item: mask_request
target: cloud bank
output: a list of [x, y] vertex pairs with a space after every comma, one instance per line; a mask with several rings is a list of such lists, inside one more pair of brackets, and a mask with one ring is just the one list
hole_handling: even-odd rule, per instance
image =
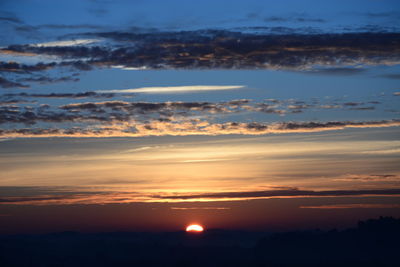
[[[88, 204], [107, 204], [124, 203], [147, 202], [204, 202], [227, 201], [239, 201], [261, 199], [286, 198], [308, 198], [365, 196], [396, 196], [400, 195], [400, 189], [396, 188], [392, 189], [351, 190], [328, 190], [324, 191], [302, 190], [295, 188], [290, 188], [286, 189], [282, 189], [259, 191], [248, 191], [224, 192], [188, 194], [176, 193], [153, 194], [144, 192], [122, 192], [118, 193], [114, 192], [79, 192], [79, 189], [75, 192], [69, 192], [47, 190], [46, 195], [16, 196], [4, 196], [0, 198], [0, 205], [65, 205]], [[320, 209], [339, 208], [399, 208], [398, 204], [390, 207], [379, 205], [372, 206], [352, 205], [345, 204], [332, 206], [327, 205], [321, 206], [301, 206], [300, 208]], [[38, 192], [44, 191], [40, 187]]]
[[[172, 69], [278, 69], [307, 70], [313, 67], [317, 67], [316, 73], [327, 74], [353, 74], [360, 73], [361, 69], [351, 70], [347, 66], [372, 65], [387, 65], [400, 64], [400, 34], [396, 33], [362, 32], [322, 34], [304, 34], [292, 33], [270, 34], [258, 34], [224, 30], [199, 30], [197, 31], [163, 32], [135, 33], [131, 32], [97, 32], [80, 34], [89, 39], [75, 40], [68, 40], [38, 45], [11, 45], [2, 50], [17, 53], [31, 53], [37, 55], [43, 55], [56, 56], [66, 60], [80, 60], [91, 66], [104, 66], [108, 67], [119, 66], [123, 68]], [[93, 37], [112, 41], [116, 45], [95, 45]], [[320, 65], [331, 68], [332, 70], [319, 69]]]
[[[210, 123], [206, 121], [194, 120], [179, 122], [173, 122], [160, 120], [156, 120], [149, 122], [129, 122], [124, 120], [125, 118], [112, 117], [111, 120], [118, 120], [118, 123], [85, 127], [57, 128], [36, 128], [0, 129], [0, 137], [5, 138], [28, 137], [133, 137], [156, 136], [164, 136], [168, 135], [175, 136], [198, 135], [259, 135], [272, 134], [295, 133], [317, 132], [339, 130], [350, 128], [367, 128], [396, 127], [400, 126], [400, 120], [394, 120], [371, 121], [355, 122], [347, 121], [317, 122], [296, 122], [264, 123], [252, 122], [248, 123], [240, 122], [216, 123]], [[51, 116], [44, 118], [38, 118], [50, 122], [81, 121], [104, 121], [108, 119], [102, 117], [88, 117], [83, 120], [75, 115], [50, 114]], [[37, 119], [34, 114], [27, 112], [16, 122], [25, 123], [29, 123], [30, 120]]]

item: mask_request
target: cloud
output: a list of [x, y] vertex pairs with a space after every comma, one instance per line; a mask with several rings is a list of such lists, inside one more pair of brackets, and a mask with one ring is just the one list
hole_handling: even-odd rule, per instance
[[165, 32], [149, 32], [145, 33], [127, 32], [99, 32], [85, 33], [78, 35], [83, 40], [93, 40], [104, 39], [113, 41], [113, 45], [98, 45], [84, 46], [87, 44], [69, 46], [52, 46], [12, 45], [3, 49], [18, 52], [27, 52], [39, 55], [51, 55], [70, 60], [80, 60], [84, 63], [94, 66], [112, 67], [117, 66], [130, 69], [226, 69], [284, 69], [301, 71], [315, 69], [313, 73], [318, 74], [351, 75], [361, 73], [363, 65], [392, 65], [400, 63], [400, 55], [398, 49], [400, 42], [400, 33], [368, 32], [356, 32], [341, 34], [299, 34], [295, 32], [287, 32], [271, 34], [256, 34], [223, 30], [199, 30], [197, 31]]
[[89, 64], [79, 60], [77, 61], [66, 61], [58, 63], [54, 62], [48, 63], [44, 63], [40, 62], [32, 65], [22, 64], [15, 62], [4, 62], [0, 61], [0, 72], [8, 72], [16, 74], [28, 74], [32, 72], [46, 71], [58, 67], [71, 67], [80, 70], [84, 71], [91, 70], [92, 66]]
[[[265, 100], [261, 103], [256, 103], [248, 99], [238, 99], [222, 102], [133, 102], [118, 100], [112, 101], [73, 103], [53, 107], [35, 105], [26, 110], [7, 107], [2, 109], [0, 115], [0, 123], [25, 123], [31, 125], [41, 122], [86, 122], [86, 128], [98, 128], [107, 127], [112, 131], [113, 124], [125, 122], [126, 131], [136, 133], [144, 125], [148, 133], [159, 135], [184, 135], [184, 128], [176, 126], [181, 123], [190, 128], [190, 133], [205, 134], [207, 130], [214, 134], [266, 134], [279, 131], [284, 131], [283, 127], [292, 127], [312, 129], [317, 128], [318, 132], [321, 128], [334, 129], [344, 127], [355, 127], [354, 122], [329, 122], [325, 123], [313, 122], [313, 126], [303, 122], [281, 124], [281, 128], [277, 128], [278, 124], [267, 124], [259, 122], [247, 123], [235, 122], [213, 123], [216, 118], [225, 120], [226, 114], [246, 114], [250, 112], [256, 112], [279, 115], [294, 114], [303, 112], [307, 109], [327, 108], [319, 106], [314, 100], [311, 104], [293, 99], [285, 100]], [[4, 94], [0, 100], [7, 101], [13, 100], [26, 101], [30, 98], [109, 98], [114, 97], [116, 93], [103, 93], [107, 92], [114, 92], [114, 89], [95, 92], [35, 94], [22, 93], [16, 94]], [[365, 102], [347, 102], [341, 105], [330, 106], [330, 108], [339, 108], [348, 107], [360, 110], [370, 110], [375, 107], [365, 106]], [[67, 125], [60, 125], [64, 129]], [[121, 125], [116, 127], [121, 130]]]
[[310, 74], [329, 75], [336, 75], [343, 76], [356, 75], [364, 73], [366, 70], [367, 69], [359, 68], [340, 67], [337, 67], [333, 68], [317, 68], [306, 70], [302, 73]]
[[197, 120], [193, 119], [181, 121], [162, 120], [152, 120], [148, 122], [130, 121], [124, 116], [114, 115], [110, 117], [96, 116], [80, 116], [77, 114], [72, 114], [52, 113], [54, 112], [36, 114], [30, 111], [21, 111], [10, 109], [5, 109], [4, 107], [0, 114], [0, 120], [3, 122], [17, 122], [21, 123], [32, 124], [39, 119], [48, 122], [60, 122], [71, 121], [78, 122], [82, 121], [107, 122], [106, 124], [91, 125], [86, 127], [54, 128], [30, 128], [8, 129], [0, 129], [0, 137], [4, 138], [25, 137], [128, 137], [161, 136], [169, 135], [176, 136], [199, 135], [262, 135], [271, 134], [294, 133], [316, 132], [338, 130], [349, 128], [367, 128], [396, 127], [400, 126], [400, 121], [396, 120], [353, 122], [350, 121], [344, 122], [337, 121], [333, 122], [300, 122], [262, 123], [253, 122], [249, 123], [238, 122], [218, 123], [210, 123], [206, 121]]
[[39, 94], [30, 94], [26, 93], [12, 94], [4, 94], [1, 96], [6, 97], [18, 97], [37, 98], [73, 98], [77, 99], [86, 98], [111, 98], [115, 96], [114, 94], [108, 93], [98, 93], [91, 91], [87, 91], [89, 92], [77, 93], [59, 93]]
[[130, 89], [112, 90], [101, 90], [96, 92], [105, 93], [178, 93], [202, 91], [226, 90], [240, 89], [245, 87], [246, 86], [238, 85], [228, 85], [224, 86], [210, 85], [194, 85], [190, 86], [175, 86], [153, 87], [146, 87]]
[[12, 16], [1, 16], [0, 14], [0, 23], [1, 21], [6, 22], [10, 22], [19, 24], [23, 22], [22, 21], [16, 17]]
[[0, 106], [12, 105], [19, 104], [23, 104], [31, 102], [29, 101], [24, 100], [10, 99], [12, 100], [7, 100], [1, 101], [0, 99]]
[[38, 28], [58, 29], [102, 29], [103, 27], [98, 25], [88, 24], [68, 24], [70, 25], [62, 24], [41, 24], [43, 25], [39, 25]]
[[232, 208], [226, 207], [170, 207], [171, 210], [229, 210]]
[[57, 63], [38, 63], [34, 65], [30, 65], [20, 64], [16, 62], [1, 62], [0, 60], [0, 71], [7, 72], [13, 72], [17, 73], [20, 72], [24, 73], [38, 71], [42, 71], [50, 69], [55, 67]]
[[308, 22], [315, 23], [322, 23], [326, 22], [326, 20], [319, 18], [313, 18], [305, 16], [298, 16], [294, 15], [296, 16], [285, 17], [287, 16], [269, 16], [264, 18], [263, 21], [266, 22], [280, 22], [278, 23], [287, 22], [306, 23], [310, 23]]
[[[240, 201], [260, 199], [283, 198], [301, 198], [305, 197], [310, 198], [333, 197], [354, 196], [395, 196], [400, 195], [400, 189], [395, 188], [393, 189], [349, 190], [329, 190], [325, 191], [301, 190], [295, 188], [279, 189], [259, 191], [245, 191], [225, 192], [203, 193], [190, 194], [180, 193], [172, 193], [154, 194], [147, 192], [109, 192], [99, 191], [85, 192], [76, 187], [75, 192], [71, 191], [64, 191], [47, 189], [45, 194], [41, 194], [39, 190], [35, 196], [32, 190], [29, 196], [7, 196], [5, 193], [0, 199], [0, 205], [49, 205], [94, 204], [128, 203], [143, 202], [204, 202], [227, 201]], [[316, 206], [303, 206], [302, 208], [317, 208]], [[226, 209], [223, 207], [212, 207], [212, 209]], [[185, 208], [173, 207], [177, 210], [187, 209]], [[210, 207], [200, 207], [197, 209], [207, 209]], [[399, 205], [390, 207], [398, 208]], [[318, 208], [324, 207], [320, 205]], [[328, 208], [333, 208], [329, 205]]]
[[391, 174], [382, 174], [366, 175], [350, 174], [352, 175], [347, 175], [341, 178], [338, 178], [334, 180], [337, 181], [351, 181], [349, 182], [356, 181], [364, 182], [387, 181], [400, 181], [399, 176]]
[[363, 111], [368, 110], [375, 110], [375, 107], [370, 107], [372, 106], [368, 107], [358, 107], [348, 109], [350, 110], [360, 110], [358, 111], [363, 110], [365, 110]]
[[391, 196], [400, 194], [400, 189], [393, 189], [371, 190], [336, 190], [318, 191], [308, 190], [291, 189], [287, 190], [278, 190], [256, 191], [230, 192], [206, 193], [201, 194], [173, 195], [164, 196], [160, 195], [153, 196], [156, 198], [174, 200], [172, 199], [187, 200], [216, 199], [226, 199], [233, 200], [248, 199], [271, 198], [294, 197], [330, 197], [353, 196], [376, 195], [382, 196], [387, 195]]
[[14, 13], [4, 11], [0, 11], [0, 23], [3, 22], [17, 24], [23, 24], [23, 21], [17, 17]]
[[331, 204], [333, 205], [328, 205], [308, 206], [301, 206], [298, 208], [305, 209], [387, 209], [400, 208], [400, 204]]
[[0, 87], [5, 88], [13, 88], [17, 87], [22, 88], [29, 88], [29, 85], [23, 84], [18, 82], [14, 82], [1, 77], [0, 78]]
[[39, 76], [41, 77], [35, 77], [21, 78], [17, 81], [30, 82], [36, 82], [41, 84], [45, 84], [61, 82], [76, 82], [80, 80], [79, 78], [66, 76], [62, 77], [55, 78], [43, 76]]
[[59, 47], [78, 46], [85, 45], [94, 43], [99, 42], [102, 40], [94, 39], [78, 39], [76, 40], [70, 40], [60, 41], [48, 42], [44, 43], [30, 44], [30, 46], [37, 47]]
[[36, 112], [26, 108], [24, 109], [19, 109], [18, 107], [10, 106], [6, 106], [4, 107], [0, 107], [0, 124], [9, 123], [22, 123], [28, 125], [33, 125], [40, 121], [44, 122], [61, 123], [68, 122], [98, 121], [102, 121], [106, 120], [105, 118], [92, 116], [82, 117], [78, 115], [61, 113], [59, 112], [49, 111], [45, 109], [40, 109]]
[[396, 79], [396, 80], [400, 79], [400, 74], [386, 74], [378, 76], [381, 77], [389, 79]]
[[400, 19], [400, 15], [399, 12], [391, 11], [387, 11], [389, 12], [369, 12], [364, 15], [370, 18], [386, 18], [384, 19], [391, 18]]
[[228, 113], [234, 111], [230, 109], [238, 108], [240, 102], [235, 102], [233, 105], [229, 102], [219, 102], [215, 103], [207, 102], [160, 102], [156, 103], [150, 102], [136, 102], [114, 101], [107, 101], [103, 102], [97, 102], [75, 103], [61, 106], [60, 108], [66, 110], [78, 111], [83, 110], [98, 113], [106, 113], [107, 109], [111, 109], [114, 111], [121, 111], [131, 115], [135, 114], [141, 114], [158, 113], [159, 115], [172, 116], [177, 113], [183, 116], [188, 116], [189, 114], [185, 113], [181, 113], [181, 111], [188, 112], [186, 111], [215, 113]]

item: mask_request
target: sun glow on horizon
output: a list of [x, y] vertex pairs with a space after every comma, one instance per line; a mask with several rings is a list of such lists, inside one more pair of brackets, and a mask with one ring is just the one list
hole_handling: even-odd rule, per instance
[[186, 227], [186, 232], [203, 232], [204, 230], [204, 228], [200, 225], [196, 224], [192, 224]]

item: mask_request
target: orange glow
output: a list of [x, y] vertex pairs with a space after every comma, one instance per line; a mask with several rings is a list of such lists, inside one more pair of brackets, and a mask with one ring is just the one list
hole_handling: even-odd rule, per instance
[[200, 225], [196, 224], [192, 224], [186, 227], [186, 232], [203, 232], [204, 230], [204, 228]]

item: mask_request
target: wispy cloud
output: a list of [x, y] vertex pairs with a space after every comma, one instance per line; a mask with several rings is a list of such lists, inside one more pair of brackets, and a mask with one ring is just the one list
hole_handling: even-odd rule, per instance
[[227, 90], [240, 89], [246, 87], [241, 85], [226, 85], [222, 86], [216, 85], [194, 85], [190, 86], [176, 86], [154, 87], [146, 87], [129, 89], [109, 90], [100, 90], [96, 92], [103, 93], [180, 93], [198, 91], [206, 91], [223, 90]]
[[396, 175], [392, 174], [374, 174], [366, 175], [354, 174], [351, 174], [335, 179], [337, 181], [350, 181], [354, 182], [355, 181], [366, 182], [370, 182], [379, 181], [377, 182], [386, 181], [400, 181], [400, 177]]
[[400, 208], [400, 204], [331, 204], [333, 205], [328, 205], [308, 206], [301, 206], [298, 208], [305, 209], [354, 209], [387, 209]]
[[392, 79], [399, 80], [400, 78], [400, 73], [391, 73], [393, 74], [388, 74], [380, 75], [379, 77], [387, 78], [388, 79]]
[[341, 67], [328, 67], [324, 68], [313, 68], [305, 70], [303, 73], [312, 74], [327, 75], [344, 76], [357, 75], [366, 72], [366, 69], [361, 68]]
[[110, 98], [114, 97], [114, 94], [108, 93], [98, 93], [91, 91], [87, 91], [89, 92], [75, 93], [53, 93], [43, 94], [35, 93], [31, 94], [27, 93], [9, 94], [4, 94], [3, 97], [8, 97], [6, 98], [13, 97], [36, 98], [72, 98], [76, 99], [87, 98]]
[[229, 210], [232, 208], [226, 207], [170, 207], [171, 210]]
[[0, 77], [0, 87], [7, 88], [12, 88], [16, 87], [23, 88], [29, 88], [29, 85], [20, 83], [18, 82], [11, 81], [4, 78]]
[[72, 40], [58, 41], [48, 42], [44, 43], [30, 44], [30, 46], [37, 47], [61, 47], [76, 46], [92, 44], [98, 42], [102, 41], [98, 39], [79, 39], [77, 40]]

